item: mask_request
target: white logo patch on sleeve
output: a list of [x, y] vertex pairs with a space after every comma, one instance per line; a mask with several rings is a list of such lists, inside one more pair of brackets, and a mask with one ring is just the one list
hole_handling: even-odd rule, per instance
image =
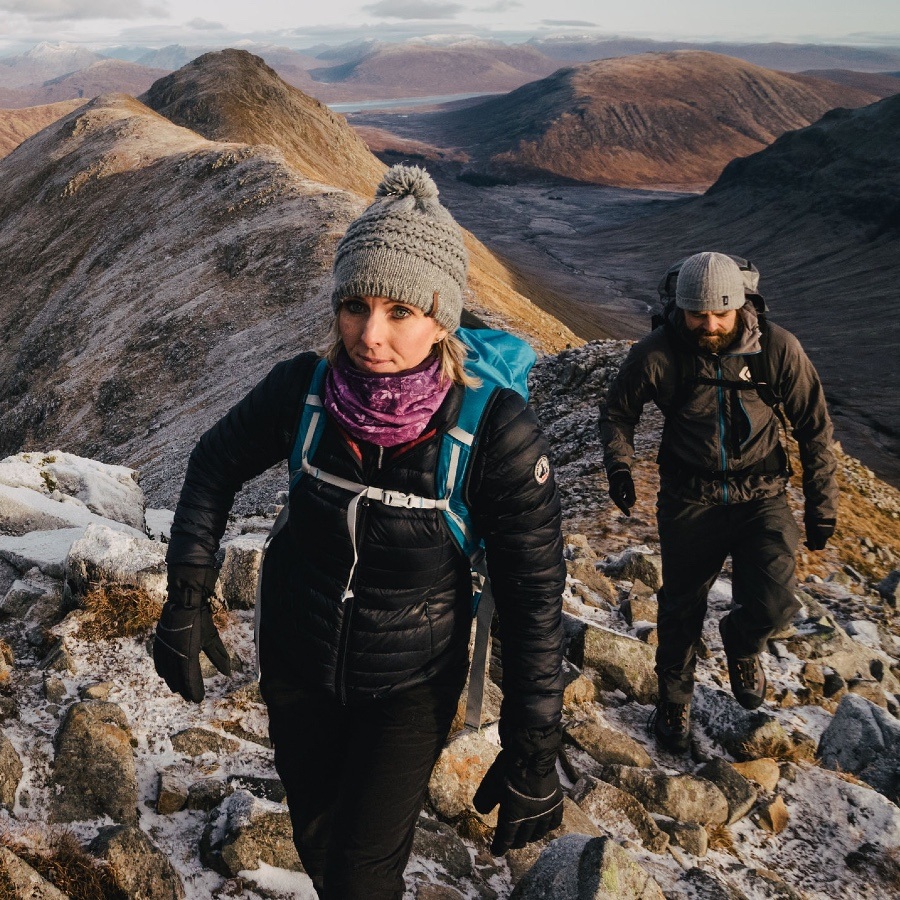
[[537, 461], [534, 468], [534, 478], [538, 484], [544, 484], [548, 479], [551, 471], [548, 456], [543, 454]]

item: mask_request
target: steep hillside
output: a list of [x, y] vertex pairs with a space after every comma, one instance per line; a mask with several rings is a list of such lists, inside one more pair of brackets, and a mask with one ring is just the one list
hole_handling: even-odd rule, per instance
[[[142, 468], [145, 488], [157, 501], [172, 502], [195, 438], [279, 360], [318, 345], [331, 318], [329, 302], [330, 268], [335, 242], [367, 202], [361, 197], [305, 178], [274, 147], [210, 141], [171, 122], [129, 96], [103, 96], [44, 129], [0, 162], [0, 268], [5, 273], [0, 315], [4, 325], [0, 354], [0, 446], [3, 452], [55, 443]], [[539, 347], [554, 350], [578, 339], [509, 288], [510, 274], [473, 242], [473, 307], [504, 322], [512, 310]], [[268, 501], [281, 476], [273, 475], [246, 502]]]
[[711, 53], [686, 51], [602, 60], [557, 71], [554, 75], [468, 109], [434, 115], [432, 121], [446, 144], [458, 146], [471, 154], [476, 164], [493, 172], [562, 177], [585, 182], [626, 186], [671, 185], [693, 186], [710, 184], [731, 159], [758, 151], [786, 131], [808, 124], [835, 106], [859, 106], [877, 99], [871, 94], [803, 76], [785, 75]]
[[288, 163], [310, 179], [365, 194], [372, 192], [384, 169], [341, 117], [332, 113], [322, 104], [286, 83], [258, 57], [241, 50], [230, 49], [204, 55], [153, 84], [142, 99], [151, 107], [175, 123], [191, 129], [210, 139], [256, 144], [271, 144], [283, 152]]
[[58, 103], [20, 109], [0, 109], [0, 157], [4, 156], [29, 137], [83, 104], [81, 100], [68, 100]]
[[700, 249], [720, 249], [752, 258], [763, 273], [762, 291], [771, 304], [773, 318], [797, 332], [823, 376], [844, 447], [894, 483], [900, 484], [900, 321], [895, 310], [900, 252], [900, 162], [896, 150], [900, 137], [900, 95], [861, 109], [832, 111], [814, 125], [783, 136], [765, 151], [731, 163], [708, 193], [624, 228], [601, 231], [595, 235], [599, 267], [617, 271], [663, 272], [670, 261]]
[[548, 75], [557, 67], [556, 63], [532, 47], [489, 41], [466, 41], [446, 46], [437, 46], [426, 43], [412, 43], [380, 45], [359, 59], [326, 68], [312, 68], [309, 73], [313, 78], [328, 85], [339, 85], [346, 89], [351, 87], [379, 98], [442, 95], [469, 92], [493, 92], [508, 91], [534, 79]]

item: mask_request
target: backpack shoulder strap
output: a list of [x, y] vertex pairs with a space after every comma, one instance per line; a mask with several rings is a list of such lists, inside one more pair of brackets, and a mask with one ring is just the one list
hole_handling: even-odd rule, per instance
[[665, 318], [661, 323], [676, 361], [676, 369], [675, 373], [676, 381], [671, 401], [667, 407], [666, 412], [674, 412], [684, 406], [696, 386], [696, 364], [695, 355], [688, 352], [681, 344], [669, 319]]
[[328, 365], [327, 360], [321, 358], [315, 366], [303, 405], [294, 445], [289, 460], [290, 487], [302, 473], [302, 462], [313, 455], [324, 429], [325, 419], [323, 402], [325, 377]]

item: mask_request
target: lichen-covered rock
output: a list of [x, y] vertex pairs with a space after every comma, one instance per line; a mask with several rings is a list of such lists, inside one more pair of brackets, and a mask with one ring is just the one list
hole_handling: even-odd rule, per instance
[[704, 778], [686, 774], [668, 775], [660, 771], [620, 766], [606, 766], [602, 773], [603, 780], [631, 794], [650, 812], [666, 815], [680, 821], [699, 824], [721, 824], [727, 820], [729, 813], [727, 801], [721, 791], [713, 784]]
[[143, 589], [161, 603], [165, 600], [167, 588], [166, 584], [165, 545], [147, 538], [123, 534], [104, 525], [90, 524], [80, 538], [71, 545], [66, 562], [66, 584], [73, 597], [84, 595], [92, 584], [105, 583], [115, 583]]
[[447, 825], [421, 814], [416, 824], [413, 846], [413, 854], [438, 866], [447, 875], [456, 880], [470, 877], [474, 871], [471, 858], [466, 846], [455, 830]]
[[114, 883], [127, 897], [143, 900], [183, 900], [185, 893], [179, 876], [169, 860], [140, 828], [132, 825], [117, 825], [101, 828], [89, 847], [93, 854], [104, 860]]
[[231, 609], [251, 609], [255, 606], [257, 582], [261, 558], [266, 536], [259, 534], [246, 534], [233, 539], [223, 546], [224, 556], [215, 591]]
[[650, 646], [634, 638], [588, 623], [584, 633], [583, 665], [594, 668], [603, 686], [608, 689], [619, 689], [629, 698], [643, 704], [655, 702], [658, 691], [655, 667], [655, 653]]
[[606, 574], [612, 578], [634, 582], [639, 581], [646, 585], [653, 591], [658, 591], [662, 584], [662, 568], [661, 557], [657, 554], [652, 554], [636, 548], [629, 548], [618, 556], [606, 561], [603, 568]]
[[256, 869], [262, 863], [293, 871], [303, 871], [301, 864], [292, 840], [292, 830], [289, 813], [285, 806], [257, 798], [246, 791], [237, 791], [226, 799], [210, 818], [201, 840], [201, 859], [204, 864], [228, 877], [235, 877], [239, 871]]
[[776, 718], [764, 709], [749, 711], [740, 706], [729, 693], [697, 685], [694, 692], [692, 712], [695, 722], [701, 724], [709, 736], [723, 747], [736, 759], [745, 760], [768, 754], [777, 748], [789, 748], [792, 743], [790, 738]]
[[733, 764], [734, 769], [747, 779], [757, 784], [765, 791], [771, 793], [776, 789], [781, 776], [780, 767], [774, 759], [768, 758], [762, 758], [741, 762], [737, 762]]
[[666, 816], [654, 816], [655, 825], [670, 839], [672, 844], [679, 847], [694, 856], [705, 857], [709, 848], [709, 833], [704, 826], [694, 823], [679, 822]]
[[45, 879], [35, 870], [6, 847], [0, 847], [0, 895], [11, 898], [26, 898], [26, 900], [70, 900], [70, 898]]
[[621, 847], [609, 837], [588, 838], [582, 835], [567, 835], [551, 843], [543, 852], [534, 866], [518, 883], [510, 896], [511, 900], [636, 900], [664, 900], [664, 895], [656, 881]]
[[667, 835], [662, 832], [642, 804], [634, 796], [608, 783], [585, 775], [576, 785], [573, 794], [573, 799], [594, 823], [611, 833], [625, 837], [635, 836], [650, 852], [663, 853], [667, 849], [669, 841]]
[[642, 745], [620, 730], [614, 730], [595, 721], [589, 720], [569, 727], [565, 732], [565, 737], [576, 746], [587, 753], [601, 765], [618, 764], [639, 767], [653, 767], [653, 761]]
[[207, 753], [221, 754], [235, 752], [240, 746], [238, 741], [206, 728], [192, 727], [172, 735], [171, 739], [173, 750], [179, 753], [194, 757]]
[[842, 700], [831, 722], [820, 738], [818, 752], [823, 766], [855, 775], [895, 802], [900, 802], [900, 722], [884, 710], [860, 696], [848, 694]]
[[718, 787], [725, 797], [728, 804], [728, 817], [725, 824], [730, 825], [739, 820], [749, 813], [757, 799], [758, 793], [751, 783], [731, 765], [723, 759], [716, 757], [704, 765], [697, 771], [697, 775], [708, 780]]
[[0, 806], [10, 811], [14, 808], [16, 795], [23, 772], [23, 767], [20, 759], [12, 743], [4, 733], [0, 730]]
[[100, 701], [85, 701], [73, 704], [68, 710], [56, 738], [56, 753], [53, 770], [50, 815], [52, 821], [63, 822], [94, 818], [107, 815], [116, 823], [136, 824], [138, 794], [136, 770], [131, 744], [131, 734], [125, 714], [116, 704]]
[[[444, 748], [432, 773], [428, 787], [428, 801], [441, 818], [454, 819], [471, 807], [472, 799], [482, 779], [499, 752], [499, 747], [491, 743], [479, 732], [467, 731], [450, 740]], [[492, 827], [496, 822], [496, 810], [484, 818]]]

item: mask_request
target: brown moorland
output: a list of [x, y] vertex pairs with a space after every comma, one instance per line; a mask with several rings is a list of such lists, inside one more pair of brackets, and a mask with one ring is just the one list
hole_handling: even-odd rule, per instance
[[461, 148], [473, 157], [473, 167], [495, 172], [559, 178], [591, 183], [633, 187], [662, 186], [696, 187], [709, 185], [732, 159], [759, 151], [787, 131], [808, 125], [836, 106], [860, 107], [878, 98], [871, 93], [806, 76], [784, 74], [706, 51], [677, 51], [602, 60], [564, 69], [506, 95], [463, 110], [438, 113], [429, 118], [428, 130], [439, 132], [444, 144]]
[[4, 156], [25, 140], [55, 121], [82, 105], [84, 101], [78, 100], [68, 100], [57, 103], [19, 109], [0, 109], [0, 157]]

